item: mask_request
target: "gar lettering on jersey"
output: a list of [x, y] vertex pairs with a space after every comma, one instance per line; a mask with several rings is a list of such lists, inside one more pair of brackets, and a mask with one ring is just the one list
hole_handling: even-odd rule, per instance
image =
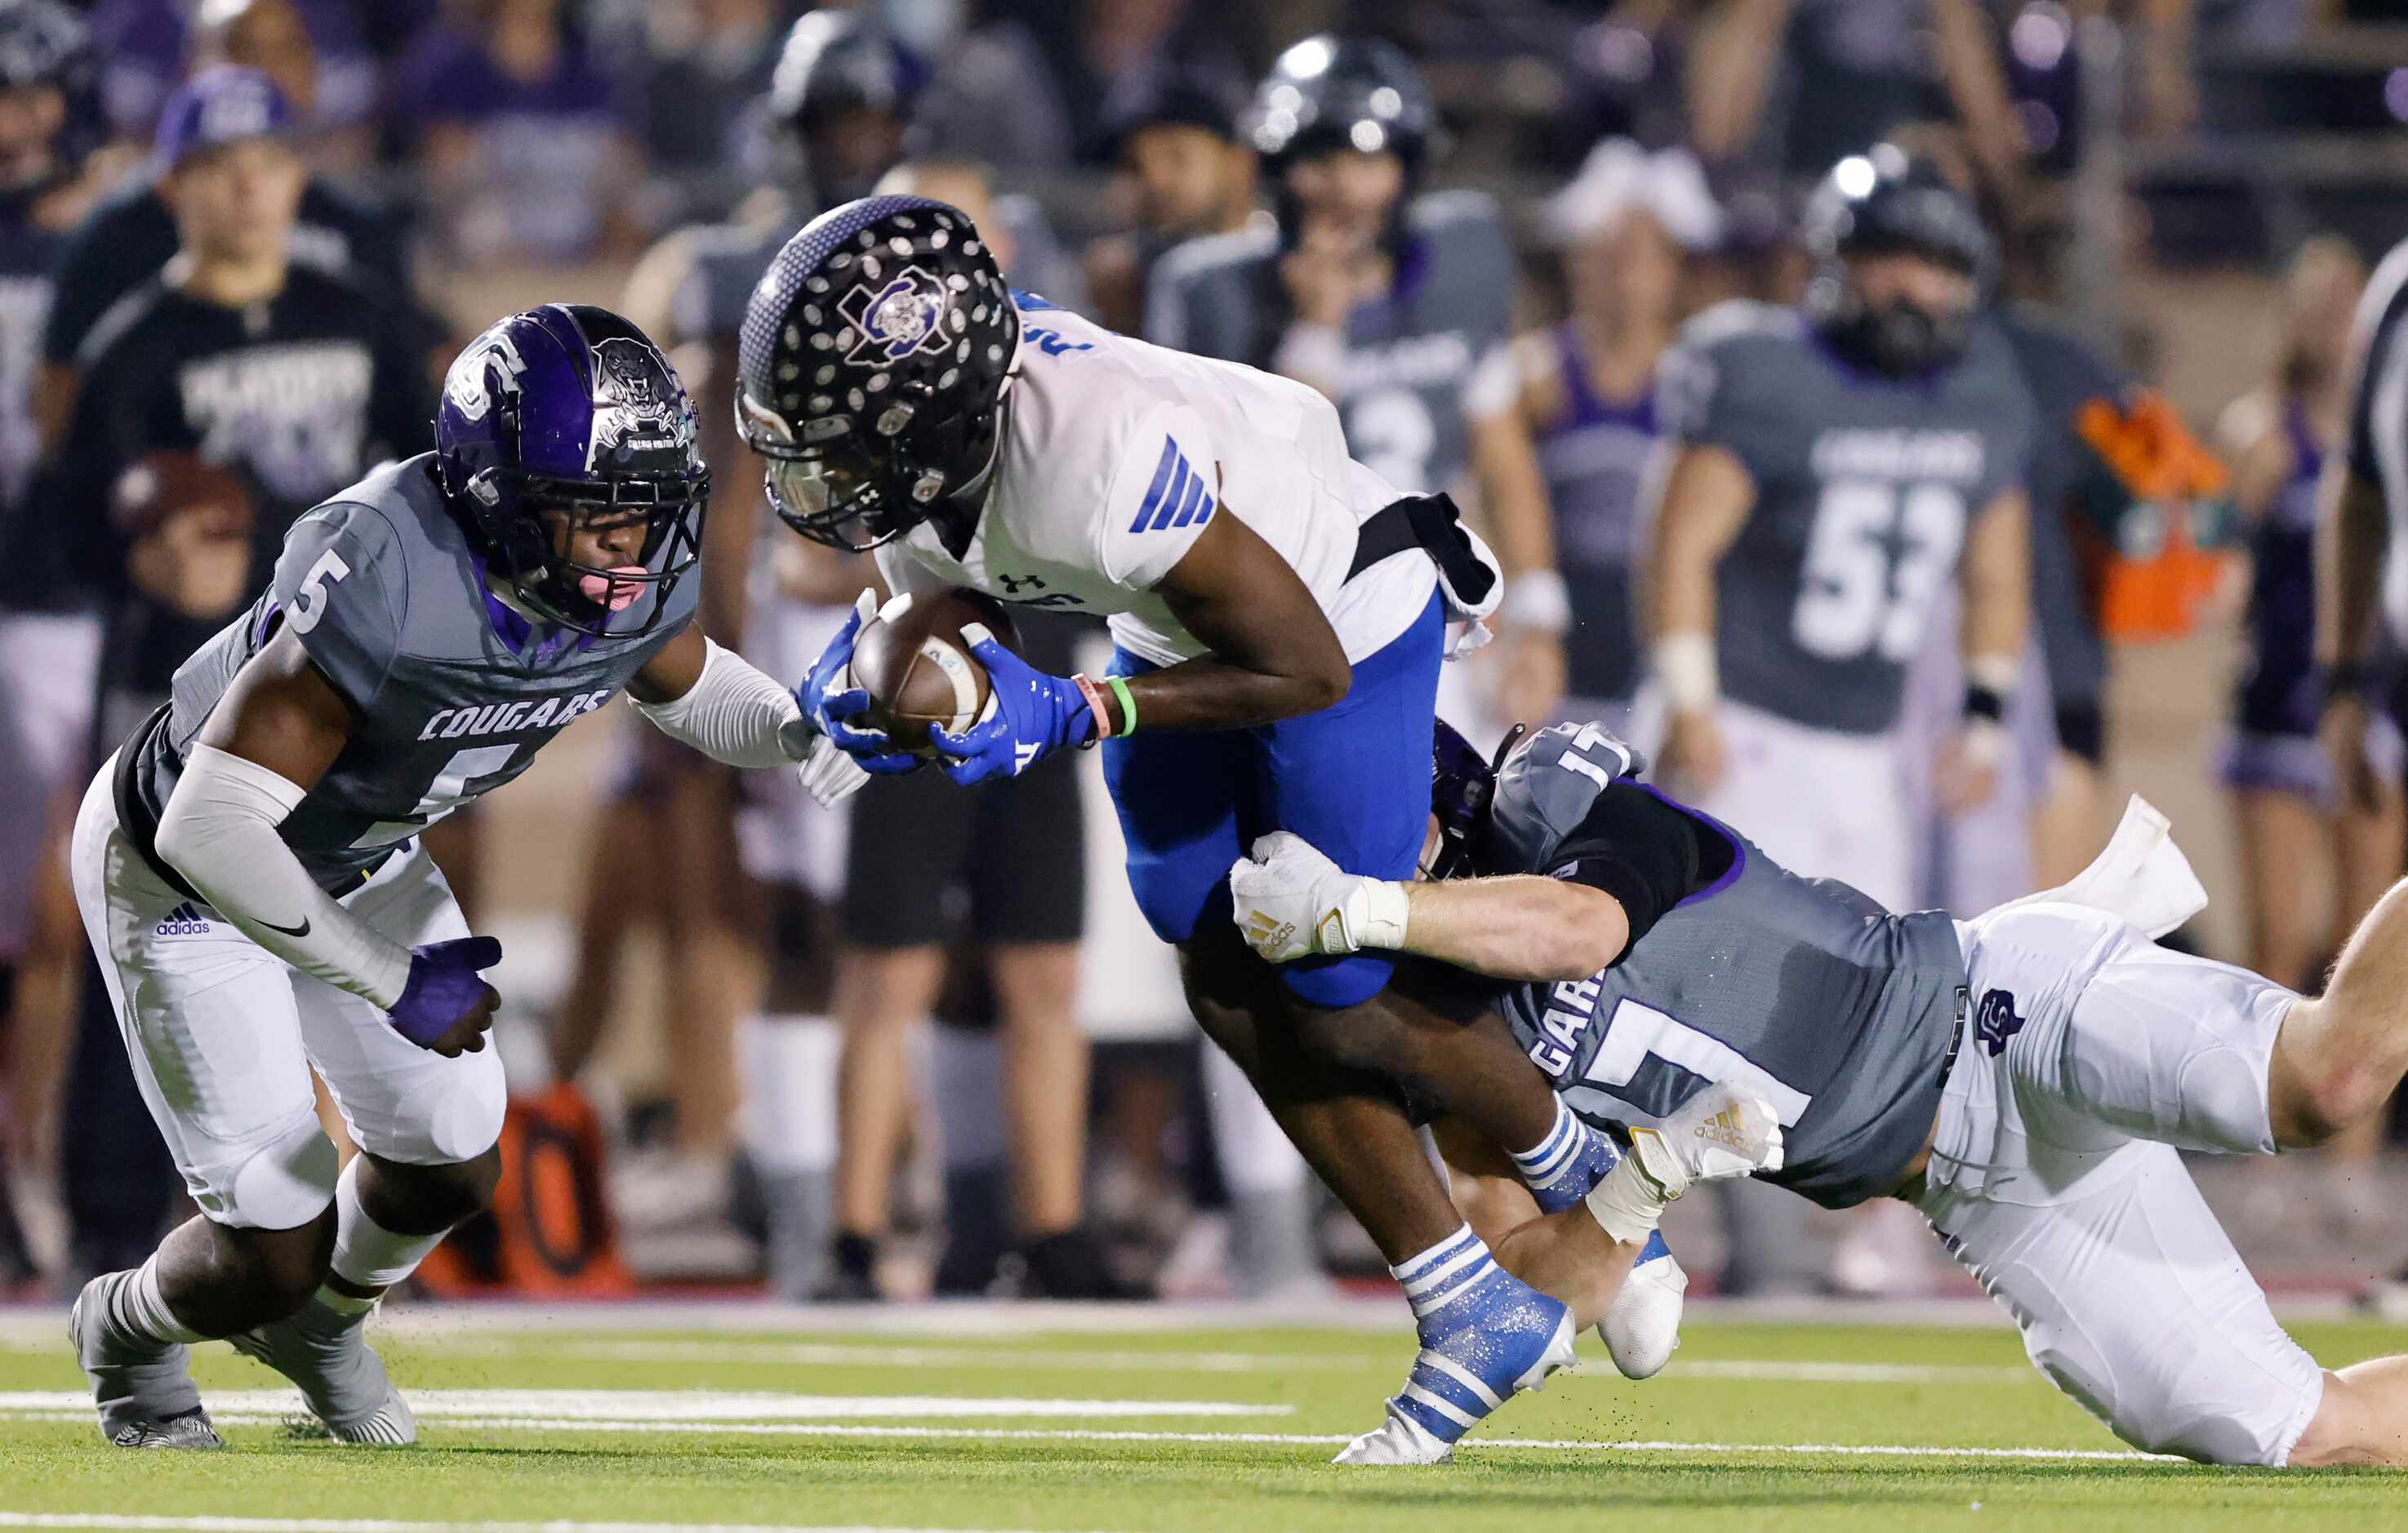
[[[1785, 1126], [1785, 1167], [1766, 1178], [1831, 1208], [1887, 1194], [1924, 1145], [1938, 1113], [1942, 1068], [1968, 983], [1954, 922], [1942, 911], [1895, 915], [1846, 884], [1792, 875], [1732, 829], [1681, 807], [1728, 846], [1718, 875], [1665, 912], [1614, 965], [1579, 981], [1512, 986], [1502, 1007], [1519, 1042], [1570, 1108], [1595, 1122], [1656, 1126], [1708, 1083], [1744, 1083], [1770, 1103]], [[1598, 729], [1563, 725], [1541, 733], [1511, 760], [1499, 782], [1486, 873], [1538, 872], [1577, 879], [1583, 820], [1631, 758]]]
[[[1406, 237], [1389, 294], [1355, 308], [1344, 322], [1345, 365], [1337, 384], [1339, 406], [1351, 451], [1405, 494], [1450, 490], [1469, 473], [1471, 420], [1510, 405], [1512, 383], [1507, 355], [1516, 268], [1492, 201], [1476, 192], [1445, 192], [1417, 197], [1404, 218]], [[1157, 265], [1148, 304], [1146, 338], [1178, 350], [1268, 367], [1294, 314], [1278, 269], [1283, 251], [1273, 229], [1252, 228], [1194, 241], [1171, 252]]]
[[2035, 412], [2007, 345], [1988, 322], [1978, 323], [1964, 357], [1930, 378], [1899, 380], [1862, 371], [1828, 350], [1798, 310], [1734, 300], [1693, 319], [1664, 361], [1658, 408], [1674, 441], [1723, 448], [1745, 468], [1756, 489], [1753, 509], [1717, 568], [1717, 645], [1722, 689], [1735, 700], [1813, 727], [1866, 735], [1888, 730], [1900, 712], [1906, 666], [1924, 643], [1935, 596], [1956, 576], [1970, 518], [2021, 483], [2035, 431]]
[[[394, 847], [465, 803], [515, 778], [562, 728], [609, 701], [691, 618], [700, 581], [678, 581], [662, 623], [644, 638], [616, 641], [534, 628], [487, 591], [480, 567], [442, 504], [430, 453], [383, 467], [303, 518], [290, 532], [267, 591], [176, 671], [170, 702], [128, 742], [120, 774], [120, 814], [138, 846], [146, 846], [192, 744], [237, 672], [281, 626], [292, 628], [320, 672], [354, 708], [358, 724], [344, 749], [279, 832], [322, 889], [347, 892]], [[624, 620], [634, 626], [647, 615], [640, 602]]]

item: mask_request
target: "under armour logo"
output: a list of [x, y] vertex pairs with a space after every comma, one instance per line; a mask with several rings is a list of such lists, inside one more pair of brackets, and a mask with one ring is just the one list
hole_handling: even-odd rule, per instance
[[1017, 776], [1025, 770], [1035, 760], [1040, 752], [1040, 746], [1033, 742], [1015, 742], [1013, 775]]
[[1017, 596], [1024, 588], [1040, 591], [1046, 589], [1048, 583], [1037, 577], [1026, 577], [1005, 574], [998, 574], [995, 577], [1003, 586], [1007, 596]]
[[1976, 1039], [1994, 1058], [2002, 1053], [2010, 1039], [2024, 1028], [2028, 1019], [2014, 1013], [2014, 996], [2008, 990], [1995, 988], [1986, 992], [1981, 1000], [1976, 1018]]

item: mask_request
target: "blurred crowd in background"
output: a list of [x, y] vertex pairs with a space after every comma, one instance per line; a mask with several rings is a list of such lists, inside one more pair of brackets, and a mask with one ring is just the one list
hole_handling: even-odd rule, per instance
[[[1838, 162], [1887, 138], [1934, 158], [1980, 198], [2000, 254], [1989, 292], [2041, 416], [2030, 464], [2036, 628], [2006, 781], [1971, 813], [1915, 787], [1901, 796], [1916, 901], [1971, 911], [2070, 876], [2100, 846], [2128, 785], [2173, 806], [2228, 916], [2192, 940], [2312, 988], [2335, 938], [2402, 867], [2400, 741], [2377, 711], [2366, 743], [2382, 792], [2344, 806], [2298, 705], [2314, 613], [2305, 561], [2319, 465], [2341, 433], [2349, 319], [2371, 265], [2408, 227], [2408, 6], [2351, 0], [0, 0], [0, 1282], [59, 1285], [138, 1260], [182, 1205], [90, 967], [56, 845], [75, 797], [198, 641], [248, 603], [291, 519], [384, 458], [424, 451], [442, 363], [497, 314], [556, 298], [618, 308], [666, 346], [703, 407], [715, 478], [703, 621], [770, 671], [797, 678], [866, 576], [777, 530], [727, 416], [737, 320], [769, 254], [816, 211], [877, 189], [918, 191], [970, 211], [1019, 287], [1133, 335], [1290, 371], [1339, 399], [1355, 453], [1406, 490], [1453, 490], [1515, 575], [1498, 641], [1456, 677], [1448, 709], [1477, 738], [1518, 719], [1625, 718], [1648, 671], [1631, 592], [1667, 441], [1654, 385], [1684, 321], [1722, 299], [1798, 302], [1813, 266], [1793, 234], [1804, 193]], [[600, 719], [574, 776], [512, 791], [429, 838], [480, 926], [505, 935], [513, 1168], [498, 1216], [426, 1272], [437, 1291], [768, 1282], [792, 1297], [1299, 1295], [1368, 1260], [1236, 1075], [1203, 1049], [1120, 885], [1111, 821], [1075, 770], [969, 798], [932, 781], [862, 795], [847, 824]], [[1806, 1236], [1796, 1199], [1773, 1199], [1723, 1239], [1725, 1291], [1917, 1293], [1941, 1281], [1914, 1230], [1873, 1215]], [[1339, 164], [1291, 156], [1269, 73], [1316, 34], [1382, 41], [1401, 107]], [[1928, 785], [1961, 686], [1942, 631], [1893, 741], [1902, 777]], [[2280, 1212], [2347, 1241], [2368, 1230], [2367, 1139]], [[1431, 317], [1411, 290], [1440, 267], [1465, 296]], [[1253, 287], [1228, 302], [1196, 276], [1236, 260]], [[1025, 642], [1074, 652], [1094, 635], [1032, 625]]]

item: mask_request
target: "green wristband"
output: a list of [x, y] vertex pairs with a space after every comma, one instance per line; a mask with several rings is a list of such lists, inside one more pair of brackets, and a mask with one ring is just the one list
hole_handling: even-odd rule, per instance
[[1115, 675], [1107, 677], [1107, 683], [1118, 700], [1122, 715], [1120, 726], [1114, 733], [1118, 736], [1128, 736], [1136, 731], [1138, 719], [1137, 709], [1126, 682], [1123, 678]]

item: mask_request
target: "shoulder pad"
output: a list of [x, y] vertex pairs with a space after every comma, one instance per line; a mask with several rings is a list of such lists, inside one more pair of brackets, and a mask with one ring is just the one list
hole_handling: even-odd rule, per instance
[[1647, 766], [1640, 752], [1597, 724], [1563, 724], [1535, 733], [1517, 745], [1499, 769], [1481, 848], [1481, 867], [1491, 872], [1542, 870], [1559, 845], [1584, 822], [1598, 795], [1614, 782], [1637, 778]]

